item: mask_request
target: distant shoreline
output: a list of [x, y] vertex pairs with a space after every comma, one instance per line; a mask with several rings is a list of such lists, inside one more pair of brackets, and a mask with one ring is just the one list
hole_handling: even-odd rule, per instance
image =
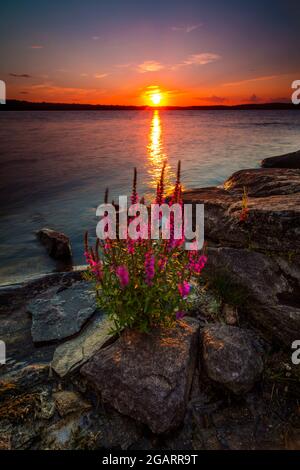
[[117, 110], [115, 111], [142, 110], [153, 110], [157, 109], [162, 110], [215, 110], [219, 111], [238, 110], [300, 110], [300, 105], [297, 106], [291, 103], [275, 103], [253, 104], [243, 104], [231, 106], [220, 105], [202, 106], [163, 106], [159, 107], [141, 106], [117, 105], [104, 105], [78, 104], [35, 102], [12, 100], [7, 100], [6, 105], [0, 105], [0, 111], [19, 111], [23, 110], [54, 111], [78, 111], [82, 110], [95, 111]]

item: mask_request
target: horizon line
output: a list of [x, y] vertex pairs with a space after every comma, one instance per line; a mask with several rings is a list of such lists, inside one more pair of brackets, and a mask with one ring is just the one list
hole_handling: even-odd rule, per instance
[[35, 109], [39, 108], [39, 110], [46, 109], [54, 109], [56, 106], [57, 110], [71, 109], [70, 108], [81, 110], [87, 109], [94, 110], [155, 110], [219, 110], [242, 109], [300, 109], [300, 106], [295, 105], [291, 102], [276, 102], [254, 103], [242, 103], [234, 105], [198, 105], [176, 106], [167, 106], [134, 105], [114, 104], [104, 104], [74, 103], [38, 101], [28, 101], [24, 100], [8, 99], [5, 104], [0, 105], [0, 110], [11, 109]]

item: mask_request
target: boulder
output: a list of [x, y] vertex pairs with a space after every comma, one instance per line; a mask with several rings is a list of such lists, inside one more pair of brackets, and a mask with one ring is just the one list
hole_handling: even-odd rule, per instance
[[[206, 270], [210, 266], [222, 271], [226, 268], [226, 275], [249, 292], [250, 298], [242, 307], [242, 311], [248, 315], [264, 333], [276, 341], [289, 347], [300, 331], [300, 169], [276, 168], [262, 168], [235, 172], [221, 187], [196, 189], [184, 193], [183, 198], [185, 203], [202, 203], [205, 207], [205, 237], [209, 247], [209, 260]], [[243, 194], [245, 189], [247, 193], [247, 215], [245, 220], [241, 220]]]
[[42, 294], [27, 304], [27, 310], [32, 316], [32, 326], [31, 330], [32, 336], [34, 342], [45, 342], [61, 340], [71, 336], [80, 331], [84, 323], [93, 315], [96, 310], [96, 304], [95, 293], [90, 283], [83, 281], [73, 283], [70, 287], [59, 289], [56, 287], [48, 289]]
[[148, 334], [130, 330], [126, 330], [117, 341], [97, 353], [82, 367], [81, 372], [95, 389], [99, 392], [103, 400], [111, 405], [121, 413], [131, 417], [142, 423], [148, 425], [152, 432], [159, 434], [167, 432], [177, 427], [183, 420], [191, 386], [197, 355], [199, 331], [199, 324], [195, 319], [185, 318], [185, 320], [178, 322], [174, 328], [159, 328]]
[[[258, 250], [268, 250], [274, 252], [287, 252], [300, 253], [300, 170], [271, 170], [259, 169], [257, 170], [243, 170], [235, 174], [225, 182], [224, 187], [195, 189], [184, 193], [183, 197], [184, 203], [194, 203], [205, 204], [205, 239], [224, 246], [230, 246], [238, 248], [252, 247]], [[247, 204], [248, 208], [247, 221], [241, 221], [242, 205], [242, 195], [244, 188], [249, 191]]]
[[219, 324], [205, 327], [202, 331], [203, 357], [203, 362], [207, 373], [210, 379], [224, 386], [236, 394], [244, 393], [250, 390], [259, 378], [263, 370], [262, 350], [258, 340], [250, 330], [238, 328], [238, 327]]
[[64, 234], [53, 230], [48, 228], [43, 228], [37, 232], [37, 237], [46, 248], [49, 255], [53, 258], [57, 260], [70, 260], [72, 256], [72, 252], [69, 238]]
[[295, 151], [297, 152], [289, 153], [284, 155], [267, 158], [263, 160], [262, 159], [261, 165], [262, 167], [267, 168], [295, 168], [300, 169], [300, 151]]
[[[211, 248], [209, 252], [207, 269], [222, 273], [247, 292], [247, 298], [241, 307], [241, 311], [271, 339], [282, 345], [290, 346], [293, 341], [299, 337], [300, 329], [300, 281], [292, 270], [293, 264], [286, 261], [247, 249], [235, 249], [228, 247]], [[294, 265], [294, 269], [299, 275], [299, 270]], [[286, 263], [289, 269], [285, 268]]]

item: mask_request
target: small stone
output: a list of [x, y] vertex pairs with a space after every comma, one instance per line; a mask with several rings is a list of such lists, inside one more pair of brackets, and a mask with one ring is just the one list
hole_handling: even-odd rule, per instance
[[46, 248], [49, 255], [53, 258], [59, 260], [69, 260], [72, 256], [72, 252], [69, 238], [64, 234], [47, 228], [43, 228], [37, 232], [37, 237]]
[[46, 391], [42, 391], [39, 396], [39, 404], [38, 409], [35, 414], [35, 418], [39, 418], [48, 420], [51, 419], [55, 412], [55, 405], [54, 401], [47, 390]]
[[11, 435], [6, 433], [5, 434], [1, 433], [0, 436], [0, 450], [11, 450]]
[[91, 404], [88, 402], [82, 399], [79, 393], [72, 391], [68, 391], [64, 390], [64, 391], [54, 393], [53, 396], [55, 403], [57, 409], [60, 416], [63, 417], [71, 413], [81, 411], [85, 411], [91, 409]]

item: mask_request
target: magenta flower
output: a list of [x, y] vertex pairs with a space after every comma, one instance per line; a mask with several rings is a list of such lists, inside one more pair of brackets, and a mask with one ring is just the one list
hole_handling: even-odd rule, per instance
[[102, 267], [101, 263], [96, 263], [96, 264], [92, 269], [93, 272], [98, 280], [101, 280], [103, 276]]
[[84, 254], [85, 254], [86, 260], [87, 262], [90, 266], [91, 270], [98, 280], [101, 280], [103, 276], [102, 268], [102, 264], [101, 261], [95, 261], [92, 256], [87, 250]]
[[88, 252], [90, 251], [86, 251], [85, 250], [84, 255], [86, 259], [86, 262], [90, 265], [91, 265], [91, 261], [93, 261], [90, 253]]
[[182, 297], [183, 298], [187, 297], [190, 291], [191, 287], [186, 280], [182, 282], [184, 283], [178, 284], [178, 288], [179, 292]]
[[152, 281], [155, 275], [155, 258], [151, 251], [145, 254], [145, 261], [144, 263], [146, 275], [146, 282], [149, 286], [152, 285]]
[[189, 262], [187, 266], [188, 269], [195, 274], [200, 274], [202, 270], [205, 266], [207, 261], [207, 257], [204, 255], [198, 256], [198, 254], [197, 252], [193, 252], [191, 251], [189, 255]]
[[121, 288], [125, 288], [129, 283], [129, 275], [127, 267], [125, 265], [121, 265], [116, 268], [116, 274], [119, 280]]

